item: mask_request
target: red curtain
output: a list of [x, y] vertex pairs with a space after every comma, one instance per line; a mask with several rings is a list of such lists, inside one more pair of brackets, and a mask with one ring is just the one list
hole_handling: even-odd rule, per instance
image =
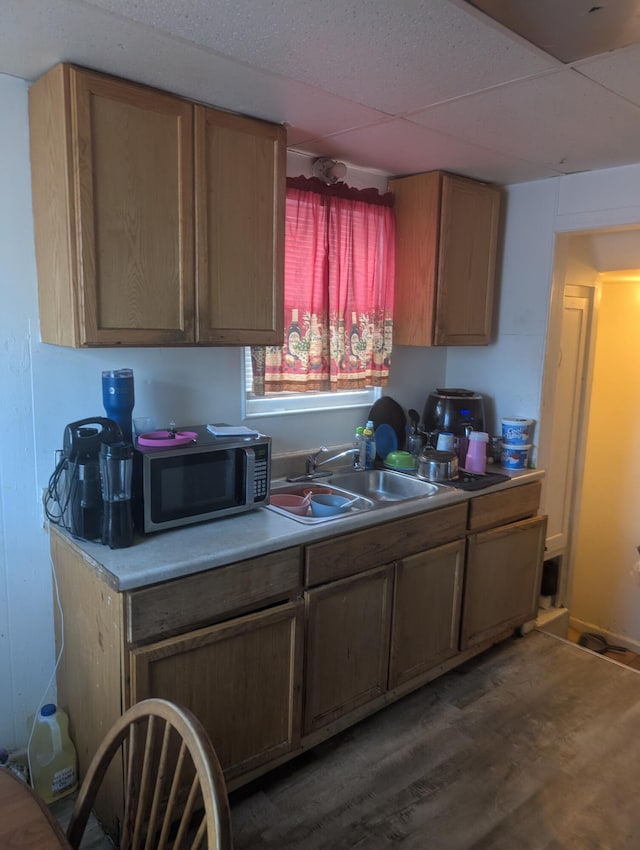
[[269, 346], [264, 352], [253, 350], [254, 390], [259, 386], [264, 368], [264, 391], [324, 391], [386, 385], [388, 379], [392, 345], [392, 327], [395, 257], [395, 229], [391, 195], [381, 195], [375, 190], [352, 190], [344, 184], [328, 187], [317, 179], [296, 178], [288, 180], [285, 227], [285, 334], [282, 346]]

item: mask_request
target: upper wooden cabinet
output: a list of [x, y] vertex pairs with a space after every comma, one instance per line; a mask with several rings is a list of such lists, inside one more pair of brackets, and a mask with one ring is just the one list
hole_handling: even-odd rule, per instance
[[282, 344], [284, 310], [283, 297], [284, 240], [283, 235], [286, 159], [286, 146], [282, 127], [196, 105], [195, 115], [198, 327], [197, 338], [199, 342], [225, 345], [262, 344]]
[[494, 186], [442, 172], [431, 172], [389, 180], [389, 189], [395, 194], [396, 238], [396, 282], [393, 336], [395, 344], [422, 346], [484, 345], [490, 342], [500, 202], [500, 190]]
[[56, 66], [30, 88], [29, 100], [33, 204], [42, 340], [56, 344], [74, 346], [280, 343], [282, 334], [283, 232], [285, 177], [285, 132], [281, 127], [199, 106], [181, 98], [129, 82], [66, 65]]

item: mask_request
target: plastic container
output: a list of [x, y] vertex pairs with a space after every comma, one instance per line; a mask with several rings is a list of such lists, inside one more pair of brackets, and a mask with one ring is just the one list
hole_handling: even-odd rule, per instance
[[449, 432], [441, 432], [438, 434], [436, 448], [439, 451], [454, 451], [454, 434]]
[[364, 468], [363, 463], [363, 447], [364, 439], [363, 434], [364, 430], [364, 426], [357, 426], [355, 430], [354, 441], [354, 447], [357, 451], [353, 459], [353, 469], [360, 469]]
[[384, 461], [384, 466], [396, 470], [414, 470], [417, 466], [417, 461], [415, 456], [409, 452], [405, 451], [392, 451], [385, 456]]
[[270, 504], [294, 514], [302, 516], [307, 515], [309, 508], [309, 504], [311, 496], [290, 494], [273, 494], [270, 498]]
[[530, 444], [524, 445], [503, 445], [501, 455], [501, 463], [504, 468], [513, 470], [518, 469], [523, 469], [528, 467], [529, 457], [531, 446]]
[[530, 444], [530, 439], [532, 435], [532, 431], [534, 420], [523, 418], [502, 418], [502, 441], [503, 445], [516, 445], [520, 446]]
[[361, 463], [364, 469], [373, 469], [375, 465], [376, 453], [376, 446], [374, 436], [374, 425], [372, 420], [369, 420], [366, 424], [363, 433], [363, 450], [360, 455]]
[[68, 734], [68, 716], [63, 710], [50, 703], [42, 706], [38, 715], [28, 749], [31, 773], [31, 779], [33, 787], [46, 803], [50, 803], [71, 793], [77, 789], [77, 756], [75, 748]]
[[318, 494], [311, 496], [311, 509], [312, 515], [322, 517], [339, 515], [348, 511], [353, 501], [358, 501], [355, 497], [349, 498], [336, 494]]
[[485, 432], [472, 431], [469, 435], [468, 440], [468, 446], [465, 460], [464, 469], [469, 472], [482, 473], [486, 472], [486, 452], [489, 435]]

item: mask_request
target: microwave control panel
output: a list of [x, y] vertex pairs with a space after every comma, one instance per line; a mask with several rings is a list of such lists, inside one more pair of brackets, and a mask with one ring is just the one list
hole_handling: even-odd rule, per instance
[[263, 502], [267, 497], [270, 485], [269, 464], [269, 444], [258, 445], [253, 448], [254, 456], [254, 502]]

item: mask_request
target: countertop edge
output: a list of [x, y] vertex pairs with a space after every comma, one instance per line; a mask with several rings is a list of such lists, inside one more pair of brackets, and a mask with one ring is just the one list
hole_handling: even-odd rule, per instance
[[474, 498], [542, 479], [544, 470], [520, 470], [515, 472], [501, 469], [510, 479], [480, 491], [465, 491], [449, 487], [435, 497], [425, 497], [389, 504], [372, 511], [345, 517], [329, 524], [306, 525], [265, 508], [233, 516], [146, 536], [138, 535], [133, 546], [125, 549], [112, 550], [102, 544], [76, 539], [58, 526], [51, 526], [50, 533], [57, 533], [117, 592], [128, 592], [292, 547], [299, 546], [400, 518], [464, 502]]

